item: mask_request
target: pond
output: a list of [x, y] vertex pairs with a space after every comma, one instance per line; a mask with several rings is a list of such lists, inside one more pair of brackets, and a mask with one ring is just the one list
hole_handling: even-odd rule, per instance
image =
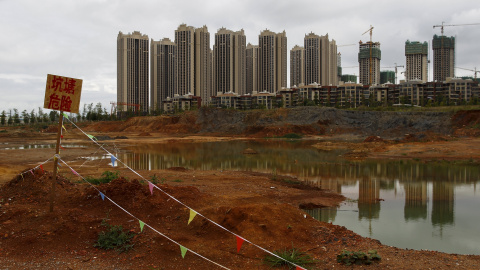
[[[312, 147], [313, 141], [287, 141], [271, 140], [266, 142], [242, 141], [137, 145], [118, 155], [121, 160], [134, 169], [165, 169], [171, 167], [183, 167], [199, 170], [232, 170], [253, 171], [291, 175], [319, 187], [332, 190], [345, 195], [349, 199], [338, 208], [332, 209], [317, 209], [306, 212], [319, 220], [343, 226], [363, 236], [380, 240], [384, 244], [404, 248], [433, 250], [461, 254], [480, 254], [480, 236], [478, 232], [480, 199], [480, 192], [476, 191], [479, 183], [480, 170], [479, 166], [465, 162], [447, 162], [441, 161], [427, 162], [404, 160], [385, 160], [352, 162], [342, 158], [343, 151], [321, 151]], [[242, 153], [247, 147], [255, 150], [259, 154], [247, 155]]]

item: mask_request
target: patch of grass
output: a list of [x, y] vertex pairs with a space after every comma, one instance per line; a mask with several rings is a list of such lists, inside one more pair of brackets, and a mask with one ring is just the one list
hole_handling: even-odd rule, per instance
[[304, 183], [298, 180], [296, 180], [284, 178], [285, 179], [280, 179], [280, 181], [285, 183], [295, 185], [300, 185]]
[[277, 172], [275, 167], [272, 171], [271, 177], [270, 175], [271, 180], [277, 180]]
[[294, 133], [288, 133], [290, 134], [286, 134], [280, 137], [280, 138], [293, 139], [302, 139], [303, 137], [302, 135]]
[[112, 172], [108, 171], [104, 171], [106, 172], [103, 172], [100, 178], [86, 177], [86, 181], [94, 185], [97, 185], [111, 182], [113, 180], [119, 178], [120, 173], [119, 172], [119, 171]]
[[337, 262], [342, 263], [348, 266], [354, 264], [359, 265], [363, 264], [368, 265], [375, 261], [379, 261], [381, 260], [381, 256], [377, 254], [377, 250], [370, 250], [366, 253], [365, 253], [361, 251], [353, 251], [355, 252], [344, 250], [341, 254], [337, 255]]
[[274, 254], [278, 256], [270, 255], [266, 255], [263, 260], [263, 263], [272, 267], [282, 267], [286, 266], [290, 269], [295, 269], [295, 266], [290, 263], [304, 267], [308, 264], [312, 264], [316, 262], [315, 261], [312, 256], [304, 252], [303, 252], [296, 248], [292, 247], [291, 249], [286, 249], [282, 251], [275, 251]]
[[173, 182], [182, 182], [184, 181], [180, 179], [177, 179], [173, 180]]
[[166, 180], [165, 178], [161, 178], [159, 179], [156, 175], [155, 173], [154, 175], [150, 177], [150, 182], [154, 184], [164, 184]]
[[101, 225], [106, 227], [107, 229], [99, 233], [97, 241], [93, 246], [96, 247], [107, 250], [113, 249], [119, 253], [126, 252], [132, 249], [134, 245], [131, 242], [135, 234], [130, 232], [124, 232], [122, 225], [110, 225], [104, 218]]

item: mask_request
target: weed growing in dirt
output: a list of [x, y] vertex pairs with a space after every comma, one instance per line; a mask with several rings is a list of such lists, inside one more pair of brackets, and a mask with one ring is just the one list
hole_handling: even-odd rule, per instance
[[288, 133], [290, 134], [286, 134], [280, 137], [280, 138], [293, 139], [302, 139], [302, 135], [294, 133]]
[[154, 175], [150, 177], [150, 182], [154, 184], [160, 184], [158, 183], [163, 184], [165, 182], [165, 178], [163, 178], [159, 179], [156, 175], [155, 173]]
[[286, 266], [290, 269], [295, 269], [295, 266], [289, 263], [290, 262], [297, 265], [304, 267], [308, 264], [312, 264], [316, 262], [312, 257], [312, 256], [304, 252], [303, 252], [296, 248], [292, 247], [291, 249], [286, 249], [282, 251], [275, 251], [274, 254], [278, 256], [270, 255], [266, 255], [263, 260], [263, 263], [272, 267], [282, 267]]
[[182, 182], [184, 181], [180, 179], [177, 179], [173, 180], [173, 182]]
[[337, 255], [337, 262], [342, 263], [349, 266], [353, 264], [360, 265], [362, 264], [369, 265], [374, 261], [379, 261], [381, 260], [381, 256], [377, 254], [377, 250], [369, 250], [367, 254], [361, 251], [357, 251], [353, 252], [345, 250], [341, 253], [341, 254]]
[[126, 232], [124, 231], [122, 226], [118, 225], [111, 225], [104, 219], [100, 225], [107, 227], [107, 230], [99, 233], [97, 241], [93, 246], [96, 247], [107, 250], [112, 249], [120, 253], [128, 251], [133, 248], [134, 244], [130, 243], [135, 234], [134, 233]]
[[119, 171], [112, 172], [108, 171], [104, 171], [106, 172], [103, 172], [100, 178], [86, 177], [86, 180], [90, 183], [96, 185], [102, 184], [104, 183], [108, 183], [115, 179], [119, 178], [120, 173], [119, 172]]
[[272, 171], [271, 178], [270, 176], [271, 180], [277, 180], [277, 172], [275, 167]]

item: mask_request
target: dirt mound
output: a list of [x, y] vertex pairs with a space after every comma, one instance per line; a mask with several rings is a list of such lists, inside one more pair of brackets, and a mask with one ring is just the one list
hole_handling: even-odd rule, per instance
[[[36, 169], [36, 170], [29, 168], [22, 175], [18, 175], [0, 188], [0, 197], [6, 198], [10, 201], [22, 201], [42, 203], [49, 201], [50, 191], [52, 183], [51, 181], [53, 174], [46, 171], [45, 172], [40, 169]], [[65, 194], [76, 191], [75, 185], [71, 183], [66, 179], [58, 174], [57, 176], [56, 186], [55, 190], [56, 196], [61, 197], [65, 196]]]

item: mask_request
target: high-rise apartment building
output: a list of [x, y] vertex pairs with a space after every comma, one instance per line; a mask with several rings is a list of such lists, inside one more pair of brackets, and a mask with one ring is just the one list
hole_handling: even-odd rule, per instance
[[[148, 96], [149, 90], [149, 39], [147, 35], [143, 35], [137, 31], [132, 32], [134, 33], [124, 34], [120, 31], [117, 37], [117, 111], [128, 111], [126, 104], [132, 104], [139, 105], [142, 112], [148, 112], [149, 106], [149, 100]], [[138, 108], [134, 106], [129, 108]]]
[[337, 85], [338, 81], [337, 74], [338, 74], [337, 63], [337, 48], [335, 40], [329, 41], [328, 34], [324, 36], [319, 36], [313, 33], [307, 34], [304, 39], [305, 61], [305, 76], [304, 83], [308, 85], [314, 82], [321, 85]]
[[263, 30], [259, 36], [259, 83], [258, 90], [261, 92], [267, 92], [274, 93], [278, 91], [283, 87], [287, 87], [287, 39], [285, 31], [277, 34], [268, 30]]
[[363, 43], [361, 40], [359, 43], [359, 51], [358, 55], [360, 84], [367, 85], [378, 85], [380, 82], [380, 63], [381, 57], [380, 42], [369, 42]]
[[258, 92], [259, 78], [259, 57], [258, 59], [259, 51], [259, 46], [248, 43], [246, 50], [246, 93], [249, 94], [253, 93], [254, 90]]
[[296, 86], [298, 87], [304, 85], [305, 71], [305, 58], [304, 60], [305, 53], [304, 48], [300, 46], [296, 45], [290, 52], [290, 87]]
[[220, 92], [224, 93], [233, 92], [243, 96], [246, 92], [246, 37], [243, 30], [236, 32], [223, 28], [220, 28], [215, 35], [214, 54], [214, 90], [216, 93]]
[[150, 97], [150, 103], [154, 111], [162, 108], [162, 101], [166, 100], [167, 97], [174, 98], [175, 82], [175, 67], [176, 47], [174, 42], [167, 38], [160, 41], [155, 41], [152, 39], [150, 44], [151, 52], [151, 66], [150, 70], [151, 74]]
[[192, 93], [196, 96], [201, 97], [203, 105], [204, 104], [208, 103], [209, 99], [213, 94], [211, 83], [211, 59], [210, 55], [211, 51], [210, 46], [210, 34], [206, 26], [203, 27], [195, 29], [195, 69], [194, 73], [195, 87]]
[[175, 70], [176, 78], [174, 94], [179, 95], [184, 95], [188, 93], [194, 94], [195, 70], [195, 31], [194, 27], [188, 26], [182, 23], [175, 32], [175, 37], [176, 53], [176, 61]]
[[181, 24], [175, 32], [176, 58], [176, 81], [174, 94], [181, 95], [191, 94], [202, 97], [202, 104], [207, 103], [212, 93], [211, 88], [211, 64], [210, 35], [206, 26], [195, 29], [194, 27]]
[[446, 81], [447, 77], [454, 77], [455, 55], [455, 37], [451, 37], [441, 36], [434, 35], [432, 44], [434, 61], [433, 66], [433, 71], [434, 81]]
[[405, 71], [405, 78], [407, 81], [416, 80], [420, 80], [424, 82], [428, 82], [428, 43], [426, 42], [421, 43], [417, 41], [412, 41], [412, 43], [408, 39], [405, 43], [406, 68]]

